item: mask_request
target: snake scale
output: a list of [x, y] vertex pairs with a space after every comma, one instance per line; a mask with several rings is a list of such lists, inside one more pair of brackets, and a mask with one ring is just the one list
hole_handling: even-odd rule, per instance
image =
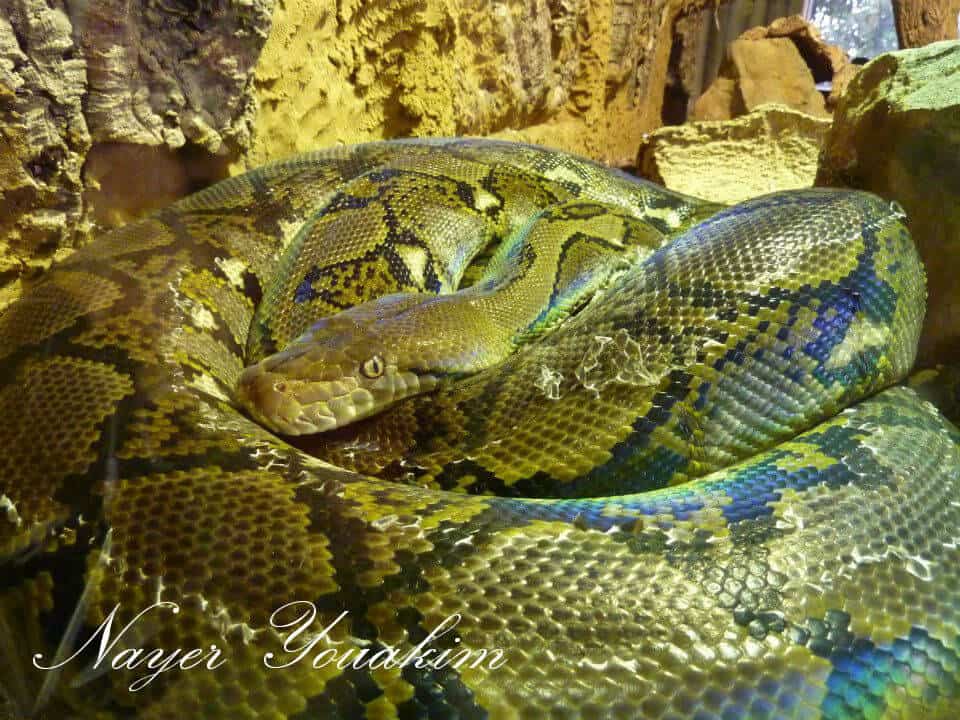
[[[0, 315], [0, 716], [57, 718], [854, 718], [955, 718], [960, 712], [960, 433], [930, 404], [897, 383], [911, 368], [925, 300], [923, 271], [898, 208], [867, 193], [823, 189], [779, 193], [720, 210], [559, 152], [493, 141], [452, 139], [361, 144], [301, 156], [234, 177], [101, 238], [61, 262]], [[608, 243], [639, 223], [653, 242], [560, 321], [478, 373], [437, 381], [434, 391], [403, 399], [377, 415], [314, 437], [279, 437], [247, 417], [235, 393], [244, 367], [280, 351], [313, 323], [384, 293], [438, 294], [478, 284], [505, 255], [493, 247], [551, 207], [599, 211], [569, 219], [568, 249], [590, 246], [591, 232]], [[156, 671], [135, 663], [137, 648], [211, 652], [204, 666]], [[554, 268], [556, 288], [580, 287], [565, 271], [571, 253]], [[381, 376], [385, 367], [351, 355], [352, 370]], [[113, 621], [110, 659], [99, 658], [104, 624]], [[521, 268], [535, 267], [526, 250], [513, 256]]]

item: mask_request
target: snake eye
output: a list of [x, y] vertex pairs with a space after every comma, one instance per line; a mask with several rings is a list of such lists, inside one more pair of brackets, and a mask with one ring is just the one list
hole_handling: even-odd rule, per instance
[[366, 377], [372, 379], [376, 379], [383, 375], [385, 368], [384, 360], [379, 355], [374, 355], [363, 362], [360, 368], [362, 374]]

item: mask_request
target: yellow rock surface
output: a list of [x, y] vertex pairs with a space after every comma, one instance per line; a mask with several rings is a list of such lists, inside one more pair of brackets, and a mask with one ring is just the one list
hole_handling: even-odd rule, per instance
[[764, 105], [752, 112], [732, 120], [696, 122], [680, 126], [664, 127], [648, 135], [639, 152], [637, 165], [641, 174], [674, 190], [722, 203], [736, 203], [768, 192], [812, 186], [816, 175], [818, 154], [830, 123], [828, 119], [814, 117], [780, 105]]
[[786, 105], [811, 115], [826, 115], [824, 99], [816, 89], [813, 75], [793, 42], [786, 38], [771, 38], [759, 40], [736, 40], [730, 47], [731, 60], [739, 80], [739, 87], [746, 109], [753, 110], [763, 104], [773, 103]]
[[702, 4], [702, 0], [633, 0], [615, 3], [595, 3], [584, 0], [514, 0], [492, 3], [482, 0], [291, 0], [276, 6], [272, 28], [256, 71], [255, 90], [259, 104], [254, 143], [233, 172], [299, 151], [330, 145], [406, 136], [491, 135], [546, 144], [618, 164], [630, 163], [643, 133], [659, 126], [674, 17], [681, 11]]

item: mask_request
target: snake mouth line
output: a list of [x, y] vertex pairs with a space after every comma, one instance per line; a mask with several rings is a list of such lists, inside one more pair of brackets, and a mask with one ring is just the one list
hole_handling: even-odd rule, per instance
[[395, 403], [408, 397], [433, 390], [438, 385], [438, 378], [429, 374], [418, 374], [408, 371], [395, 371], [363, 385], [354, 377], [344, 377], [337, 380], [315, 381], [296, 379], [265, 371], [259, 366], [252, 366], [243, 371], [237, 386], [236, 399], [255, 421], [273, 431], [285, 435], [308, 435], [328, 432], [380, 412]]

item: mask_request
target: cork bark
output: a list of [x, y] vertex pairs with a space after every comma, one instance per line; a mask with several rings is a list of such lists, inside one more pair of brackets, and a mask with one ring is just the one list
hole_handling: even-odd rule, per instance
[[958, 38], [958, 15], [960, 15], [960, 0], [893, 0], [895, 22], [901, 48], [909, 48], [920, 47], [936, 41]]
[[164, 0], [100, 0], [91, 3], [68, 0], [0, 0], [0, 308], [17, 293], [20, 280], [34, 275], [101, 228], [123, 222], [184, 195], [196, 187], [226, 175], [228, 162], [249, 145], [255, 106], [251, 75], [269, 30], [273, 0], [200, 0], [194, 3], [169, 3]]
[[24, 272], [47, 263], [58, 248], [70, 245], [74, 234], [83, 221], [81, 166], [91, 143], [82, 105], [87, 71], [72, 38], [72, 26], [62, 4], [31, 0], [19, 2], [3, 0], [0, 7], [0, 188], [0, 286], [6, 286]]

